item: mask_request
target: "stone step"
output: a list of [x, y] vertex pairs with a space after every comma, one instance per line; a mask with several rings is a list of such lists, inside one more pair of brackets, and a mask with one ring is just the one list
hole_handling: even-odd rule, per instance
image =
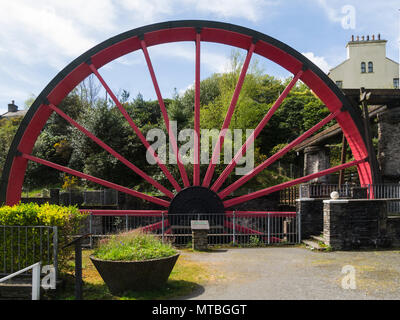
[[325, 239], [321, 236], [311, 235], [311, 238], [315, 240], [320, 242], [325, 243]]
[[303, 240], [302, 242], [308, 246], [311, 250], [316, 250], [321, 251], [326, 250], [326, 248], [321, 246], [320, 245], [317, 241], [311, 240]]
[[31, 300], [32, 298], [32, 287], [31, 283], [0, 283], [0, 300]]

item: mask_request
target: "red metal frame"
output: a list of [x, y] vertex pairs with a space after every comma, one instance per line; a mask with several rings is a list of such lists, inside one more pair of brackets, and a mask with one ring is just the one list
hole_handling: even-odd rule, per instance
[[162, 113], [164, 120], [165, 125], [168, 133], [170, 143], [172, 146], [173, 151], [175, 155], [179, 170], [185, 187], [190, 186], [186, 171], [180, 157], [179, 150], [176, 139], [175, 135], [171, 131], [169, 119], [168, 115], [159, 87], [151, 61], [147, 48], [145, 40], [141, 40], [141, 45], [145, 58], [151, 77], [156, 93], [157, 97]]
[[234, 168], [239, 160], [240, 160], [245, 153], [249, 145], [251, 145], [265, 126], [266, 126], [270, 119], [294, 86], [303, 73], [303, 70], [300, 70], [296, 75], [290, 82], [288, 85], [262, 120], [257, 126], [251, 135], [245, 143], [237, 153], [230, 163], [225, 169], [217, 180], [210, 189], [216, 192], [221, 186], [226, 179]]
[[255, 49], [255, 44], [256, 43], [252, 42], [249, 49], [244, 63], [237, 83], [234, 91], [233, 96], [221, 129], [216, 145], [215, 145], [211, 160], [208, 167], [207, 171], [202, 184], [203, 187], [208, 187], [212, 178], [220, 153], [221, 146], [223, 145], [225, 135], [231, 121], [239, 96], [248, 68], [252, 55]]
[[[220, 198], [223, 199], [256, 175], [283, 156], [293, 148], [300, 143], [309, 137], [317, 131], [336, 117], [341, 111], [339, 110], [329, 115], [297, 138], [290, 143], [275, 154], [266, 160], [250, 172], [239, 179], [233, 183], [221, 192], [219, 194]], [[216, 191], [217, 187], [213, 190]]]
[[194, 122], [194, 157], [193, 178], [193, 185], [196, 186], [200, 185], [200, 55], [201, 35], [199, 31], [196, 35], [196, 48], [195, 83], [195, 99]]
[[84, 173], [71, 169], [67, 167], [56, 164], [46, 160], [42, 159], [26, 154], [22, 154], [21, 157], [47, 166], [55, 169], [78, 177], [84, 179], [91, 181], [104, 186], [110, 188], [117, 190], [148, 201], [157, 204], [167, 207], [169, 206], [170, 202], [151, 196], [145, 194], [116, 184]]
[[364, 163], [367, 160], [365, 159], [361, 160], [356, 160], [340, 165], [315, 173], [283, 183], [270, 187], [245, 195], [234, 198], [230, 200], [224, 201], [224, 205], [226, 208], [238, 204], [278, 191], [289, 187], [295, 185], [303, 183], [319, 177], [327, 175], [344, 169]]
[[[169, 207], [169, 202], [159, 198], [150, 196], [130, 189], [36, 157], [31, 155], [34, 144], [41, 131], [51, 114], [55, 112], [65, 119], [155, 187], [172, 199], [173, 193], [161, 185], [61, 111], [57, 107], [67, 94], [91, 73], [95, 74], [101, 83], [143, 144], [154, 157], [158, 165], [177, 192], [181, 190], [180, 185], [160, 160], [136, 125], [98, 71], [104, 65], [128, 53], [138, 50], [143, 51], [167, 130], [170, 130], [168, 116], [147, 48], [159, 44], [182, 41], [194, 41], [196, 45], [195, 61], [195, 150], [193, 184], [209, 187], [224, 138], [236, 106], [252, 55], [255, 53], [278, 64], [294, 75], [293, 79], [257, 127], [252, 137], [248, 139], [222, 174], [210, 188], [217, 192], [251, 143], [258, 135], [295, 84], [299, 79], [313, 90], [330, 111], [330, 115], [250, 172], [219, 193], [222, 200], [239, 187], [330, 121], [334, 119], [339, 123], [353, 153], [354, 161], [243, 196], [223, 201], [226, 208], [282, 189], [297, 184], [352, 166], [357, 166], [361, 184], [372, 184], [371, 168], [367, 160], [368, 154], [362, 135], [356, 114], [348, 108], [349, 104], [341, 92], [327, 76], [301, 54], [277, 40], [252, 30], [228, 24], [205, 21], [175, 21], [139, 28], [112, 38], [88, 51], [74, 61], [56, 76], [43, 91], [30, 108], [13, 141], [3, 174], [0, 190], [0, 203], [2, 199], [10, 206], [20, 201], [22, 187], [28, 160], [43, 164], [58, 170], [89, 180], [165, 207]], [[200, 177], [200, 54], [201, 42], [213, 42], [247, 50], [247, 54], [220, 134], [204, 179], [201, 184]], [[154, 215], [162, 215], [163, 211], [156, 210], [148, 211], [138, 210], [98, 211], [90, 210], [96, 215], [137, 215], [141, 214]], [[190, 185], [186, 171], [180, 159], [178, 145], [174, 136], [169, 134], [171, 145], [177, 159], [180, 174], [185, 187]], [[263, 213], [242, 211], [234, 215], [255, 215]], [[225, 211], [230, 217], [231, 211]]]
[[110, 96], [118, 108], [132, 128], [141, 141], [148, 151], [153, 157], [170, 182], [178, 192], [181, 188], [175, 179], [166, 167], [161, 161], [140, 130], [136, 125], [125, 109], [119, 101], [113, 92], [104, 80], [97, 70], [93, 64], [90, 64], [89, 67], [99, 80]]
[[50, 104], [49, 107], [67, 121], [104, 149], [112, 155], [123, 163], [128, 167], [156, 188], [162, 192], [167, 196], [172, 199], [174, 195], [171, 191], [167, 189], [159, 183], [145, 173], [117, 152], [102, 141], [87, 130], [71, 118], [58, 108], [52, 104]]

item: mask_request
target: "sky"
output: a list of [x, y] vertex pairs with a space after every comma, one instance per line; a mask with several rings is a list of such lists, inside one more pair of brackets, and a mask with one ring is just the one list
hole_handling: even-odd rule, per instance
[[[381, 34], [381, 38], [387, 40], [387, 57], [399, 62], [400, 4], [398, 0], [371, 1], [311, 0], [149, 0], [0, 0], [0, 114], [7, 112], [7, 104], [14, 100], [21, 110], [29, 98], [38, 96], [45, 86], [67, 65], [77, 57], [92, 47], [120, 33], [149, 24], [174, 20], [212, 20], [240, 25], [269, 35], [287, 44], [303, 54], [326, 72], [346, 59], [346, 45], [351, 36]], [[171, 97], [175, 89], [181, 94], [194, 83], [194, 42], [149, 47], [149, 51], [163, 97]], [[99, 71], [116, 94], [127, 89], [132, 99], [140, 92], [147, 101], [156, 97], [142, 52], [138, 51], [120, 58], [102, 67]], [[203, 43], [201, 49], [201, 79], [205, 78], [216, 72], [228, 71], [232, 48], [223, 45]], [[260, 57], [256, 60], [264, 72], [282, 79], [292, 75], [280, 67]]]

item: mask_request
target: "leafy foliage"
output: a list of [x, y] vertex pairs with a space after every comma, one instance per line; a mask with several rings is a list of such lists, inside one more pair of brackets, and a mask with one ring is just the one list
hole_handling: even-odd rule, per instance
[[105, 260], [120, 261], [120, 260], [129, 261], [138, 261], [161, 258], [171, 256], [178, 252], [168, 243], [162, 243], [160, 239], [151, 234], [144, 233], [136, 230], [115, 235], [112, 235], [110, 239], [103, 240], [93, 254], [97, 258]]
[[[59, 265], [61, 269], [65, 268], [71, 255], [71, 248], [67, 249], [60, 249], [64, 245], [71, 240], [71, 236], [77, 234], [87, 216], [89, 216], [85, 213], [81, 213], [77, 208], [72, 206], [68, 207], [46, 204], [40, 205], [33, 203], [29, 203], [12, 206], [6, 206], [0, 207], [0, 225], [9, 226], [58, 226], [59, 256]], [[16, 232], [9, 234], [5, 238], [9, 244], [25, 243], [29, 243], [31, 246], [35, 245], [38, 249], [40, 245], [40, 236], [37, 231], [30, 231], [28, 238], [24, 239], [24, 231], [20, 234]], [[4, 249], [7, 249], [6, 258], [17, 257], [19, 249], [17, 245], [10, 245], [4, 244]], [[34, 263], [33, 255], [26, 258]], [[11, 260], [7, 263], [18, 263], [16, 260], [12, 261]]]

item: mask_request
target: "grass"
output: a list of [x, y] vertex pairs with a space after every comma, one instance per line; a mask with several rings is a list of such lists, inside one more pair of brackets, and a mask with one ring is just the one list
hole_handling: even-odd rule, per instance
[[[197, 289], [201, 288], [201, 285], [206, 283], [215, 279], [207, 263], [190, 261], [183, 255], [180, 256], [167, 282], [166, 286], [160, 289], [144, 292], [127, 292], [120, 296], [112, 295], [92, 263], [89, 257], [93, 252], [93, 250], [83, 250], [82, 255], [82, 265], [83, 269], [82, 273], [83, 283], [83, 298], [86, 300], [158, 300], [171, 299], [188, 295]], [[73, 274], [74, 262], [70, 261], [70, 268], [72, 270], [62, 274], [61, 276], [64, 280], [64, 287], [59, 289], [55, 295], [50, 299], [63, 300], [74, 300], [74, 290], [75, 280]]]
[[162, 243], [160, 239], [150, 234], [143, 233], [138, 231], [131, 231], [118, 234], [103, 240], [99, 243], [99, 247], [94, 251], [93, 255], [97, 258], [105, 260], [120, 261], [140, 261], [165, 257], [172, 256], [178, 252], [168, 243]]

